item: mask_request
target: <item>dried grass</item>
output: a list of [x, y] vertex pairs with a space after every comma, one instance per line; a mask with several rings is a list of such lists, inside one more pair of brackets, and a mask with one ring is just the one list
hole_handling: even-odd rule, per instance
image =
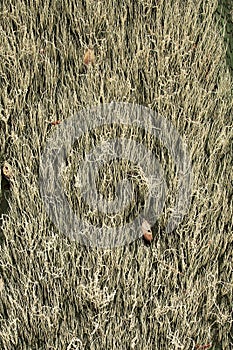
[[[212, 344], [211, 350], [231, 349], [233, 345], [232, 334], [232, 167], [232, 79], [225, 61], [225, 48], [223, 38], [212, 18], [217, 6], [217, 1], [149, 1], [102, 2], [89, 0], [84, 2], [45, 0], [43, 4], [38, 1], [3, 0], [0, 11], [1, 100], [0, 121], [0, 162], [8, 161], [14, 170], [8, 212], [2, 216], [1, 226], [3, 239], [0, 255], [1, 280], [4, 284], [0, 293], [0, 349], [154, 349], [194, 349], [197, 344]], [[192, 160], [193, 174], [192, 202], [189, 214], [173, 234], [166, 235], [159, 224], [152, 244], [147, 248], [140, 239], [128, 246], [112, 250], [88, 249], [78, 245], [56, 231], [45, 214], [38, 187], [38, 161], [51, 129], [46, 120], [63, 120], [85, 107], [107, 103], [113, 100], [140, 104], [156, 110], [171, 121], [187, 143]], [[95, 47], [95, 64], [86, 68], [82, 63], [87, 47]], [[169, 213], [168, 207], [164, 214], [165, 220]]]

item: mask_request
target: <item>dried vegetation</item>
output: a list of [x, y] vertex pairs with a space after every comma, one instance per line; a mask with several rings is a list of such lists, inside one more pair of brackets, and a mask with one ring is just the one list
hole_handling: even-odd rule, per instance
[[[121, 349], [155, 350], [192, 349], [211, 344], [211, 349], [226, 350], [233, 348], [232, 331], [232, 194], [232, 77], [226, 63], [223, 35], [212, 18], [217, 6], [217, 1], [187, 0], [165, 1], [100, 1], [46, 0], [42, 2], [21, 0], [0, 1], [0, 70], [1, 92], [0, 119], [0, 161], [2, 166], [7, 160], [14, 174], [10, 186], [2, 173], [1, 190], [2, 197], [6, 185], [9, 203], [6, 213], [6, 201], [2, 200], [0, 268], [0, 349], [17, 349]], [[153, 233], [154, 238], [149, 248], [139, 239], [128, 246], [112, 250], [90, 249], [78, 245], [59, 233], [46, 216], [40, 196], [38, 184], [38, 162], [48, 136], [56, 126], [51, 125], [46, 121], [61, 121], [83, 108], [109, 102], [113, 100], [141, 104], [157, 111], [172, 122], [187, 144], [192, 160], [193, 173], [192, 200], [189, 214], [173, 234], [166, 235], [160, 222]], [[85, 51], [92, 47], [96, 55], [93, 64], [83, 64]], [[167, 207], [165, 217], [170, 214]]]

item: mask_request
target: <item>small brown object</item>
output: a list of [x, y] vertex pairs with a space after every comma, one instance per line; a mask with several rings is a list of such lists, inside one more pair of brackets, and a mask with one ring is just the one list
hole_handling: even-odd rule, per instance
[[92, 64], [94, 64], [95, 60], [94, 50], [93, 49], [89, 49], [85, 52], [83, 62], [86, 66]]
[[3, 165], [2, 171], [4, 176], [8, 179], [12, 178], [13, 173], [11, 165], [6, 161], [5, 161]]
[[50, 122], [51, 125], [57, 125], [61, 123], [61, 121], [58, 120]]
[[143, 218], [142, 227], [143, 237], [146, 242], [151, 243], [151, 242], [153, 239], [153, 237], [151, 227], [149, 223], [144, 219]]
[[55, 126], [56, 125], [60, 124], [62, 122], [58, 120], [54, 120], [56, 121], [45, 121], [51, 125]]

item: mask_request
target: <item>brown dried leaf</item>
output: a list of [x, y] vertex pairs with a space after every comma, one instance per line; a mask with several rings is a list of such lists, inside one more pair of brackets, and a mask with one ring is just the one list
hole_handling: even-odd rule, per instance
[[12, 168], [10, 164], [6, 161], [5, 161], [3, 165], [3, 166], [2, 170], [5, 177], [9, 179], [12, 178], [13, 174]]
[[95, 62], [95, 58], [94, 51], [93, 49], [89, 49], [85, 52], [83, 62], [86, 65], [94, 64]]
[[144, 239], [148, 242], [151, 242], [153, 239], [153, 237], [151, 229], [151, 225], [144, 219], [143, 218], [142, 226], [142, 230]]

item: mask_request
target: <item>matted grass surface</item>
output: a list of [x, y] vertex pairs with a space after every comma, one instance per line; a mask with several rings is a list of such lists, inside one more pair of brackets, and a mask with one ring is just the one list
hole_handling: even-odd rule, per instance
[[[6, 160], [11, 164], [14, 174], [11, 180], [8, 211], [2, 216], [1, 227], [2, 236], [0, 262], [1, 275], [0, 292], [0, 349], [117, 349], [160, 350], [205, 348], [229, 350], [233, 348], [232, 329], [233, 284], [232, 270], [232, 79], [225, 58], [226, 50], [223, 37], [213, 18], [218, 5], [217, 1], [135, 1], [52, 1], [3, 1], [0, 6], [0, 68], [1, 90], [0, 133], [0, 162]], [[149, 248], [140, 239], [127, 246], [111, 250], [91, 249], [78, 245], [56, 230], [45, 213], [38, 186], [38, 166], [40, 157], [52, 128], [46, 120], [63, 120], [83, 108], [113, 101], [141, 104], [148, 107], [170, 120], [187, 144], [192, 160], [193, 178], [191, 207], [187, 216], [172, 234], [165, 234], [164, 223], [172, 208], [166, 207], [162, 218], [153, 230], [154, 240]], [[94, 47], [96, 59], [94, 66], [84, 67], [83, 56], [88, 47]], [[6, 212], [6, 202], [2, 202], [2, 211]], [[1, 189], [8, 185], [4, 178]]]

